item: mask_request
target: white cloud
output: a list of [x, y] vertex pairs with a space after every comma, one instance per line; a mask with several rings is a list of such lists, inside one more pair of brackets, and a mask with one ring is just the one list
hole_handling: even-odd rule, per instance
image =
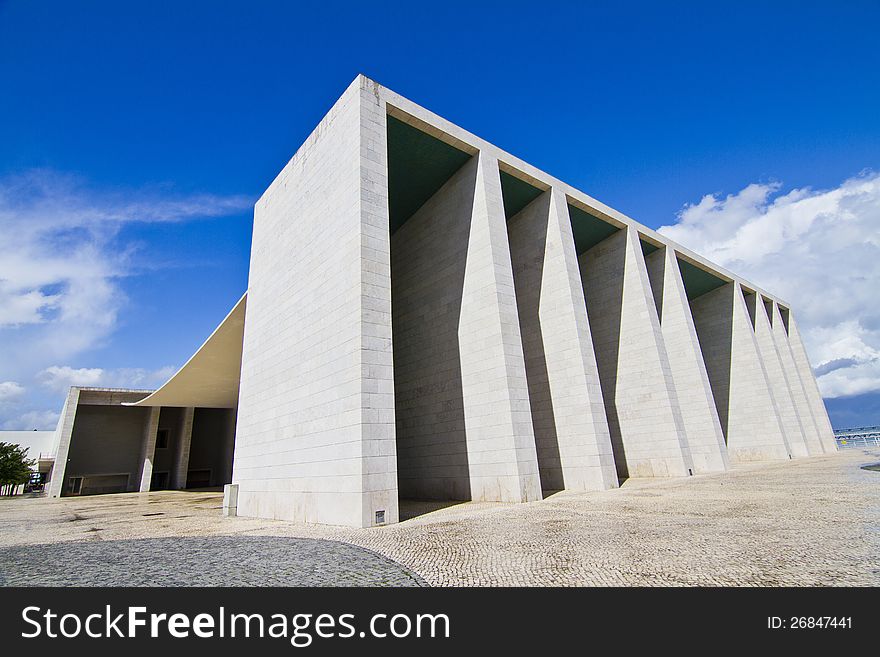
[[12, 418], [5, 420], [2, 426], [4, 430], [12, 430], [27, 431], [36, 430], [40, 431], [53, 430], [56, 428], [60, 414], [57, 410], [43, 410], [39, 411], [29, 411]]
[[172, 222], [226, 215], [246, 209], [252, 202], [241, 196], [192, 195], [185, 196], [162, 190], [122, 190], [96, 191], [77, 178], [45, 170], [34, 170], [0, 179], [0, 232], [4, 236], [0, 244], [0, 327], [7, 343], [15, 337], [14, 329], [28, 329], [19, 350], [5, 349], [0, 356], [0, 370], [39, 356], [50, 362], [70, 358], [98, 344], [112, 332], [125, 299], [119, 281], [136, 270], [135, 247], [118, 239], [123, 225], [134, 223]]
[[[135, 189], [96, 189], [80, 178], [49, 170], [33, 170], [0, 178], [0, 348], [0, 381], [24, 383], [28, 390], [9, 399], [0, 407], [0, 426], [13, 425], [19, 429], [22, 422], [48, 422], [45, 408], [53, 404], [70, 383], [119, 387], [156, 387], [168, 369], [157, 372], [137, 369], [103, 369], [54, 367], [58, 363], [69, 363], [90, 350], [107, 345], [127, 302], [123, 287], [124, 278], [143, 272], [146, 261], [152, 269], [154, 260], [139, 253], [144, 247], [127, 240], [121, 229], [132, 224], [177, 222], [228, 215], [250, 209], [253, 201], [245, 197], [176, 193], [167, 186]], [[38, 379], [47, 385], [29, 385]], [[11, 386], [0, 394], [11, 395]]]
[[18, 383], [13, 381], [6, 381], [4, 382], [0, 382], [0, 404], [11, 402], [21, 397], [25, 393], [25, 388]]
[[113, 369], [91, 368], [72, 368], [68, 366], [50, 366], [39, 373], [38, 378], [43, 385], [56, 392], [66, 392], [70, 386], [126, 388], [143, 389], [155, 388], [163, 383], [177, 370], [173, 366], [167, 366], [154, 370], [147, 370], [139, 368], [123, 368]]
[[725, 197], [713, 194], [704, 196], [699, 203], [684, 206], [675, 225], [659, 228], [663, 234], [782, 297], [791, 303], [825, 397], [837, 397], [880, 391], [880, 308], [876, 286], [880, 283], [880, 174], [864, 173], [828, 190], [796, 189], [783, 193], [780, 183], [751, 184], [739, 192]]

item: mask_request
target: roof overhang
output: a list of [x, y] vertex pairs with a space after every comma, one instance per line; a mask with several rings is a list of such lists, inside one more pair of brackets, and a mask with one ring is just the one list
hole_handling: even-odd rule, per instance
[[188, 361], [162, 386], [142, 400], [125, 404], [129, 406], [154, 406], [220, 408], [233, 408], [237, 406], [240, 379], [243, 335], [247, 293], [245, 293], [221, 323]]

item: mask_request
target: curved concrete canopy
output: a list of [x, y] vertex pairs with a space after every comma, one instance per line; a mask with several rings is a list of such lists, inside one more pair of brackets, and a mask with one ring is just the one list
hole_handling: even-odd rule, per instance
[[232, 408], [237, 407], [241, 365], [243, 333], [247, 294], [245, 293], [221, 323], [188, 361], [161, 387], [140, 401], [126, 404], [130, 406], [160, 406], [183, 407]]

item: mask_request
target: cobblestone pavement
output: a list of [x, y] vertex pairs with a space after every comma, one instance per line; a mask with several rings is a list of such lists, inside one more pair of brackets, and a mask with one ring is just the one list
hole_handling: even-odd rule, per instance
[[69, 542], [0, 548], [0, 585], [5, 586], [389, 586], [425, 586], [422, 579], [388, 558], [362, 548], [342, 542], [299, 538], [238, 535], [240, 536], [176, 537], [105, 541]]
[[[122, 560], [109, 541], [176, 536], [167, 552], [144, 542], [131, 543], [139, 560], [183, 561], [174, 571], [175, 583], [202, 583], [205, 550], [232, 551], [251, 562], [267, 561], [245, 576], [229, 571], [225, 583], [277, 583], [280, 571], [294, 564], [312, 580], [332, 584], [334, 577], [350, 577], [352, 583], [399, 583], [409, 569], [432, 585], [880, 585], [880, 474], [860, 467], [880, 460], [880, 454], [852, 450], [829, 456], [735, 468], [731, 473], [665, 480], [628, 480], [621, 489], [595, 493], [558, 493], [536, 503], [403, 504], [404, 522], [382, 528], [352, 529], [245, 518], [222, 518], [220, 493], [169, 492], [56, 499], [0, 499], [0, 548], [0, 562], [0, 578], [51, 584], [40, 564], [50, 555], [89, 558], [123, 584], [147, 567], [132, 572], [132, 560]], [[336, 543], [289, 541], [271, 537], [331, 540], [365, 548], [399, 563], [405, 569], [391, 570], [386, 581], [372, 569], [390, 567], [356, 551], [354, 559]], [[265, 537], [258, 550], [240, 542], [249, 537]]]

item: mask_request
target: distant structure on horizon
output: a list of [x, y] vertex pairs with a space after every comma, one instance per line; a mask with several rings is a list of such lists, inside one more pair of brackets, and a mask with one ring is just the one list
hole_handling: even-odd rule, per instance
[[880, 426], [866, 426], [862, 427], [855, 427], [833, 430], [837, 444], [841, 448], [857, 448], [880, 447]]
[[834, 452], [837, 444], [789, 304], [771, 294], [361, 75], [351, 84], [256, 204], [248, 290], [208, 340], [170, 380], [156, 391], [71, 388], [55, 434], [56, 457], [49, 495], [225, 486], [225, 513], [362, 527], [398, 522], [398, 498], [524, 502], [541, 499], [549, 490], [608, 490], [627, 477], [679, 477], [727, 470], [729, 463], [800, 458]]

